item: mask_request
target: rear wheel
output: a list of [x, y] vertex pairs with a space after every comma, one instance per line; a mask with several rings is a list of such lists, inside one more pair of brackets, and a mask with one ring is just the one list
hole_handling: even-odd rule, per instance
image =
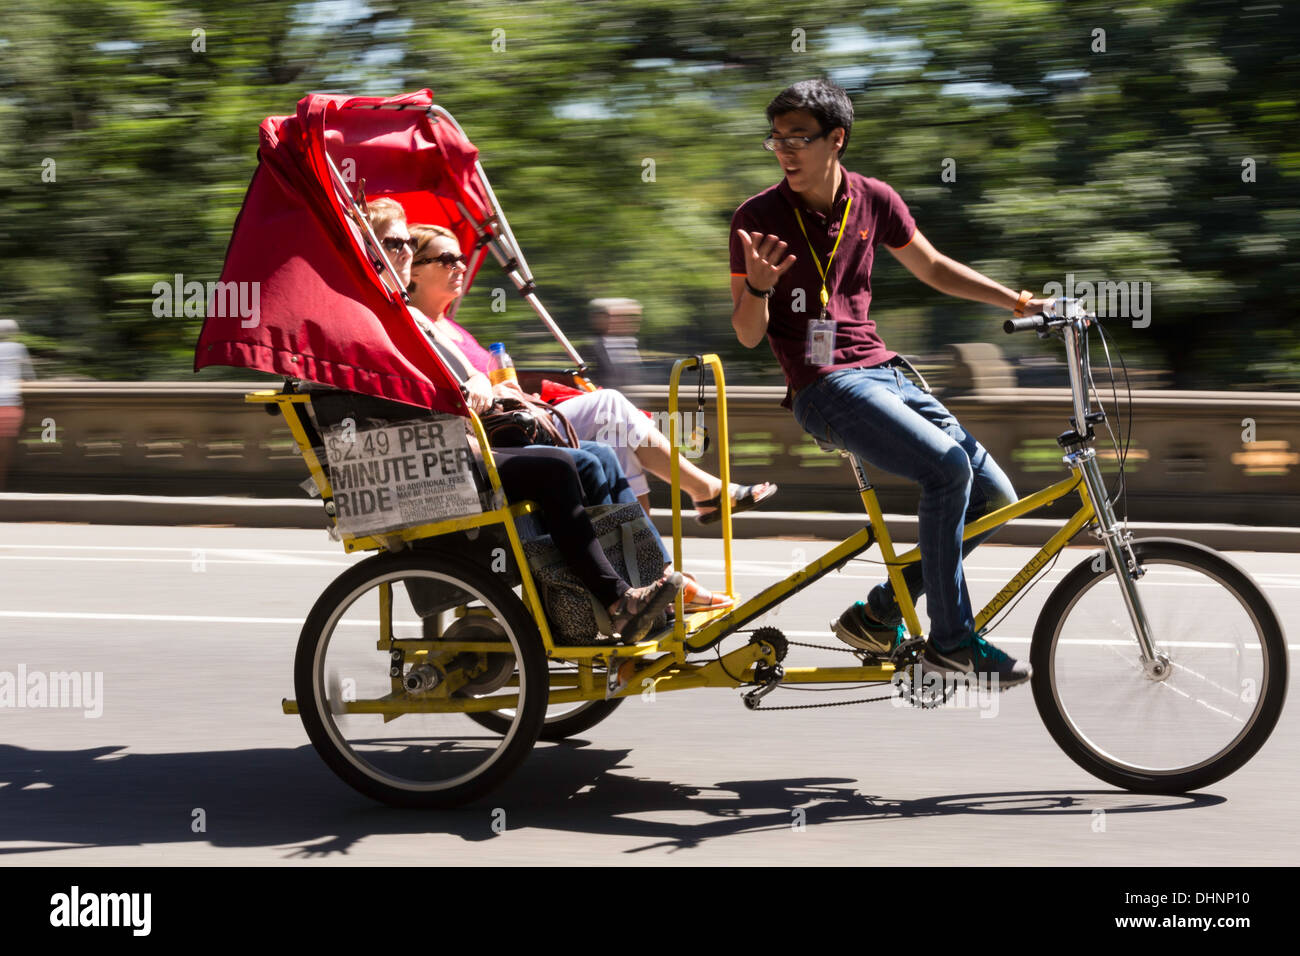
[[[496, 786], [525, 758], [535, 742], [545, 717], [548, 686], [546, 659], [538, 630], [518, 597], [489, 572], [446, 553], [422, 550], [375, 556], [349, 569], [325, 590], [303, 626], [295, 662], [295, 691], [303, 725], [321, 757], [341, 778], [366, 795], [395, 806], [446, 808], [469, 802]], [[393, 648], [392, 642], [425, 640], [427, 619], [456, 607], [465, 616], [444, 634], [444, 639], [478, 643], [477, 650], [441, 650], [436, 646]], [[464, 702], [497, 700], [510, 709], [498, 732], [485, 736], [464, 719]]]
[[1202, 788], [1236, 771], [1259, 750], [1276, 725], [1285, 697], [1288, 665], [1281, 627], [1267, 598], [1242, 570], [1218, 553], [1192, 543], [1167, 539], [1133, 541], [1133, 552], [1144, 573], [1135, 583], [1157, 653], [1155, 666], [1144, 666], [1117, 576], [1109, 561], [1096, 556], [1072, 570], [1054, 589], [1037, 620], [1031, 651], [1035, 704], [1053, 738], [1077, 764], [1104, 781], [1138, 792], [1176, 794]]

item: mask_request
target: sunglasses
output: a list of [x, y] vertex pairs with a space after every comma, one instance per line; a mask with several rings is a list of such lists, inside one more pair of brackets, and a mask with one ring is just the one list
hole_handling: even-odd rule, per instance
[[385, 250], [391, 254], [396, 255], [401, 254], [404, 250], [413, 255], [417, 247], [417, 243], [415, 239], [410, 237], [403, 239], [392, 237], [381, 240], [381, 243]]
[[468, 258], [463, 254], [459, 254], [448, 252], [443, 252], [435, 256], [427, 257], [423, 257], [414, 261], [412, 265], [422, 265], [437, 262], [445, 268], [450, 268], [458, 264], [465, 264]]

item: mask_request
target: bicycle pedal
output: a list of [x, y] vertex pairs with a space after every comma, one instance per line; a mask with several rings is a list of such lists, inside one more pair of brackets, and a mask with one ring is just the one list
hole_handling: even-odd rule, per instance
[[926, 640], [922, 638], [909, 638], [896, 646], [891, 652], [886, 659], [899, 668], [913, 664], [920, 659], [926, 645]]
[[755, 676], [762, 680], [762, 684], [745, 694], [742, 699], [746, 708], [750, 710], [758, 709], [762, 698], [779, 687], [784, 675], [784, 667], [778, 663], [768, 667], [756, 668]]

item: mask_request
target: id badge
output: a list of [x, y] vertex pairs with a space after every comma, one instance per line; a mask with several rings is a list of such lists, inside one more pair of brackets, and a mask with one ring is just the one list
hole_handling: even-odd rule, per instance
[[822, 318], [809, 321], [808, 326], [805, 355], [807, 364], [815, 366], [826, 366], [832, 363], [836, 331], [836, 320]]

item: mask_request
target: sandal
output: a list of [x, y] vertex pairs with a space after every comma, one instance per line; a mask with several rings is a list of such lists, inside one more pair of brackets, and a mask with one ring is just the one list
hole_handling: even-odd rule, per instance
[[[732, 485], [733, 490], [731, 511], [733, 515], [749, 510], [776, 493], [779, 487], [775, 484], [766, 482], [748, 486]], [[721, 494], [702, 502], [693, 502], [697, 511], [702, 508], [714, 509], [698, 515], [696, 519], [702, 525], [714, 523], [721, 519]]]
[[733, 607], [735, 603], [734, 599], [724, 594], [716, 594], [698, 583], [694, 576], [688, 572], [682, 572], [685, 581], [683, 586], [684, 610], [688, 613], [702, 611], [726, 609]]
[[644, 587], [630, 589], [608, 610], [614, 635], [625, 644], [633, 644], [644, 638], [664, 611], [673, 601], [683, 586], [684, 578], [678, 571], [665, 575], [655, 583]]

